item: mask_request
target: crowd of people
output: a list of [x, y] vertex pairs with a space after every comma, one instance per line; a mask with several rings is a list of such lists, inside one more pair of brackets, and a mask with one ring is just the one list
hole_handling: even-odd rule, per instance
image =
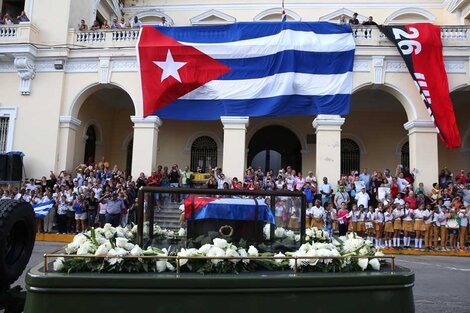
[[[247, 168], [244, 177], [227, 179], [220, 167], [210, 168], [207, 181], [196, 180], [204, 171], [198, 166], [193, 173], [187, 165], [181, 170], [176, 163], [172, 167], [159, 166], [147, 176], [143, 172], [134, 180], [131, 176], [127, 176], [116, 165], [111, 167], [104, 157], [98, 162], [90, 161], [77, 167], [74, 174], [64, 171], [56, 174], [51, 171], [49, 178], [44, 177], [40, 180], [29, 179], [19, 187], [0, 188], [0, 199], [19, 199], [36, 205], [53, 200], [56, 204], [44, 220], [37, 219], [37, 232], [77, 233], [94, 226], [102, 226], [106, 223], [125, 226], [134, 219], [133, 213], [137, 204], [137, 191], [142, 186], [182, 188], [201, 187], [217, 189], [270, 190], [283, 190], [304, 192], [307, 206], [302, 208], [299, 202], [286, 197], [276, 197], [275, 208], [276, 225], [295, 230], [299, 230], [301, 210], [305, 210], [306, 227], [317, 227], [330, 233], [342, 235], [349, 231], [354, 231], [378, 245], [392, 248], [411, 247], [412, 237], [415, 249], [465, 249], [468, 233], [468, 223], [470, 216], [470, 174], [462, 170], [455, 176], [445, 167], [431, 188], [414, 181], [414, 176], [406, 167], [398, 166], [393, 174], [387, 168], [382, 172], [354, 171], [342, 176], [334, 187], [325, 177], [318, 181], [311, 170], [306, 176], [289, 166], [275, 173], [271, 170], [263, 172], [261, 168]], [[175, 194], [163, 194], [156, 197], [156, 205], [159, 209], [169, 202], [179, 203], [185, 197]]]
[[[111, 24], [106, 20], [101, 21], [97, 20], [93, 21], [92, 25], [89, 27], [83, 19], [79, 22], [81, 23], [77, 26], [79, 31], [86, 31], [90, 30], [94, 31], [102, 29], [117, 29], [136, 28], [140, 28], [144, 25], [137, 16], [133, 16], [135, 17], [131, 18], [126, 22], [125, 18], [121, 17], [119, 21], [118, 18], [114, 17]], [[163, 26], [167, 27], [171, 26], [164, 16], [163, 16], [158, 26]]]

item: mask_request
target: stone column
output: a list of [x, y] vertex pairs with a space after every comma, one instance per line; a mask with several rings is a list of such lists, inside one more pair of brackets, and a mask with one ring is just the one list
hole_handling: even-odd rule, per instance
[[58, 173], [63, 170], [70, 171], [74, 169], [77, 164], [74, 164], [74, 160], [76, 141], [77, 129], [82, 124], [80, 120], [72, 116], [60, 116], [59, 119], [60, 124], [59, 135], [58, 153], [57, 155], [55, 172]]
[[131, 116], [131, 120], [134, 124], [134, 135], [132, 161], [132, 175], [135, 180], [142, 171], [146, 175], [150, 175], [152, 170], [156, 169], [157, 157], [159, 127], [163, 124], [159, 117], [155, 116], [150, 116], [145, 118], [136, 116]]
[[222, 168], [223, 172], [227, 178], [232, 179], [233, 177], [237, 177], [239, 181], [243, 181], [244, 173], [246, 166], [246, 137], [247, 127], [249, 123], [249, 117], [221, 116], [221, 121], [223, 125], [224, 132], [223, 151], [223, 161]]
[[438, 159], [438, 143], [437, 132], [434, 123], [430, 120], [411, 120], [404, 124], [404, 128], [408, 131], [409, 143], [410, 170], [415, 176], [415, 187], [417, 187], [420, 182], [424, 183], [425, 190], [428, 191], [432, 188], [432, 184], [438, 181], [439, 170]]
[[339, 115], [318, 115], [314, 120], [312, 124], [316, 131], [316, 174], [318, 185], [322, 184], [323, 177], [327, 177], [330, 184], [331, 184], [334, 189], [341, 174], [341, 127], [344, 123], [345, 119], [340, 117]]

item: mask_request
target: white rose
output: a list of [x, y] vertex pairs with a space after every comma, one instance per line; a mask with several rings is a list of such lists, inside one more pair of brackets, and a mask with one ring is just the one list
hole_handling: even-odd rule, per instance
[[117, 258], [115, 257], [119, 255], [115, 249], [112, 249], [108, 251], [107, 257], [107, 262], [111, 265], [113, 265], [117, 263], [120, 263], [124, 260], [121, 258]]
[[167, 262], [165, 260], [161, 260], [156, 262], [157, 272], [164, 272], [166, 270], [167, 266]]
[[[302, 237], [298, 234], [299, 235], [295, 235], [294, 240], [297, 242], [299, 242], [301, 238]], [[307, 241], [308, 239], [307, 238], [309, 238], [307, 235], [306, 239]]]
[[106, 230], [104, 234], [106, 239], [111, 239], [114, 235], [114, 233], [112, 231], [108, 230]]
[[65, 250], [65, 251], [67, 254], [71, 254], [76, 253], [79, 247], [79, 244], [77, 243], [73, 243], [73, 242], [69, 244], [68, 244]]
[[86, 242], [82, 244], [81, 244], [78, 250], [77, 251], [77, 255], [84, 255], [89, 254], [90, 251], [91, 253], [92, 245], [90, 242]]
[[123, 238], [116, 238], [116, 246], [121, 248], [125, 248], [126, 243], [127, 245], [128, 239], [124, 238]]
[[[306, 263], [311, 266], [315, 266], [318, 263], [319, 259], [308, 259], [302, 260], [302, 262], [303, 266]], [[318, 256], [322, 256], [317, 252], [322, 250], [317, 250], [312, 249], [306, 252], [306, 256], [313, 257]]]
[[80, 244], [84, 243], [89, 240], [88, 239], [84, 234], [80, 233], [81, 234], [77, 234], [74, 238], [72, 242], [72, 243], [80, 245]]
[[270, 240], [270, 236], [271, 224], [265, 224], [264, 228], [263, 226], [263, 231], [264, 235], [267, 240]]
[[137, 233], [138, 227], [138, 225], [134, 225], [132, 229], [131, 230], [132, 233]]
[[106, 246], [106, 244], [101, 244], [103, 245], [100, 245], [97, 249], [95, 253], [95, 256], [106, 256], [109, 251], [109, 250]]
[[358, 264], [362, 271], [363, 271], [367, 268], [368, 264], [368, 259], [366, 258], [361, 258], [358, 260]]
[[258, 256], [258, 250], [253, 246], [251, 244], [247, 252], [249, 256]]
[[291, 230], [289, 230], [285, 232], [285, 236], [289, 238], [293, 238], [295, 237], [295, 233]]
[[126, 243], [124, 249], [128, 250], [126, 251], [131, 251], [134, 247], [135, 245], [131, 243], [127, 242], [129, 243]]
[[58, 271], [56, 272], [63, 270], [64, 266], [63, 261], [64, 263], [64, 258], [62, 257], [57, 258], [54, 262], [53, 265], [53, 267], [54, 271]]
[[125, 229], [120, 226], [119, 225], [116, 229], [117, 238], [118, 237], [125, 237], [125, 235], [126, 229]]
[[222, 249], [226, 248], [228, 244], [226, 240], [224, 239], [218, 238], [214, 238], [213, 240], [214, 246], [215, 246]]
[[109, 230], [114, 229], [110, 223], [106, 223], [103, 228], [104, 230], [105, 231]]
[[[248, 256], [247, 252], [244, 248], [240, 248], [239, 247], [238, 252], [241, 257], [246, 257]], [[247, 264], [251, 261], [248, 259], [243, 259], [242, 262], [246, 264]]]
[[307, 228], [305, 231], [305, 234], [310, 237], [313, 237], [314, 236], [314, 232], [311, 228]]
[[208, 251], [210, 250], [212, 246], [210, 244], [206, 244], [202, 246], [201, 246], [198, 251], [203, 255], [207, 255]]
[[[280, 253], [274, 255], [274, 257], [285, 257], [285, 256], [282, 252], [278, 252]], [[275, 263], [278, 264], [282, 263], [285, 260], [283, 259], [275, 259]]]
[[134, 256], [141, 256], [143, 255], [143, 251], [138, 245], [134, 245], [134, 246], [130, 252], [131, 255]]
[[371, 267], [375, 270], [379, 271], [380, 269], [380, 263], [378, 259], [376, 258], [372, 259], [369, 260], [369, 265], [371, 265]]
[[180, 228], [178, 232], [178, 236], [182, 237], [186, 235], [186, 230], [184, 228]]
[[[216, 246], [212, 246], [208, 252], [207, 251], [207, 256], [210, 257], [218, 257], [225, 256], [225, 252], [223, 249]], [[211, 259], [211, 262], [215, 265], [216, 265], [223, 260], [220, 259]]]
[[[226, 256], [233, 257], [238, 257], [240, 256], [238, 252], [236, 250], [232, 249], [227, 249], [226, 252]], [[236, 264], [237, 263], [241, 260], [239, 259], [230, 259], [229, 261]]]
[[364, 256], [369, 254], [369, 250], [366, 246], [364, 247], [359, 250], [359, 254], [360, 256]]
[[116, 247], [115, 250], [118, 256], [124, 256], [129, 254], [129, 252], [125, 249], [120, 247]]
[[[178, 256], [182, 257], [186, 257], [190, 255], [190, 253], [189, 249], [186, 249], [182, 248], [180, 252], [177, 253]], [[180, 262], [180, 266], [182, 266], [186, 264], [189, 260], [190, 259], [185, 259], [181, 258], [179, 262]]]
[[283, 238], [285, 233], [285, 229], [281, 227], [275, 229], [274, 234], [275, 238]]

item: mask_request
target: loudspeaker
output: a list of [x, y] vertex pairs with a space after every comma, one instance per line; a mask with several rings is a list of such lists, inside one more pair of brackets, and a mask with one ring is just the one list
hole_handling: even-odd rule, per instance
[[0, 154], [0, 181], [7, 181], [8, 179], [7, 175], [8, 161], [8, 155], [4, 154]]
[[23, 168], [23, 162], [21, 156], [16, 154], [10, 154], [12, 155], [8, 155], [7, 180], [12, 181], [20, 181], [22, 180]]

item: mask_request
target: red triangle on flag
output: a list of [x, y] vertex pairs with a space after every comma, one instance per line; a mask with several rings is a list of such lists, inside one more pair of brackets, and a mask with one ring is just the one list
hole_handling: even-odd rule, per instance
[[150, 115], [170, 103], [176, 100], [182, 96], [219, 77], [230, 71], [230, 68], [202, 52], [191, 46], [185, 45], [168, 36], [164, 35], [153, 26], [145, 26], [142, 32], [138, 46], [142, 82], [144, 113], [144, 117]]

